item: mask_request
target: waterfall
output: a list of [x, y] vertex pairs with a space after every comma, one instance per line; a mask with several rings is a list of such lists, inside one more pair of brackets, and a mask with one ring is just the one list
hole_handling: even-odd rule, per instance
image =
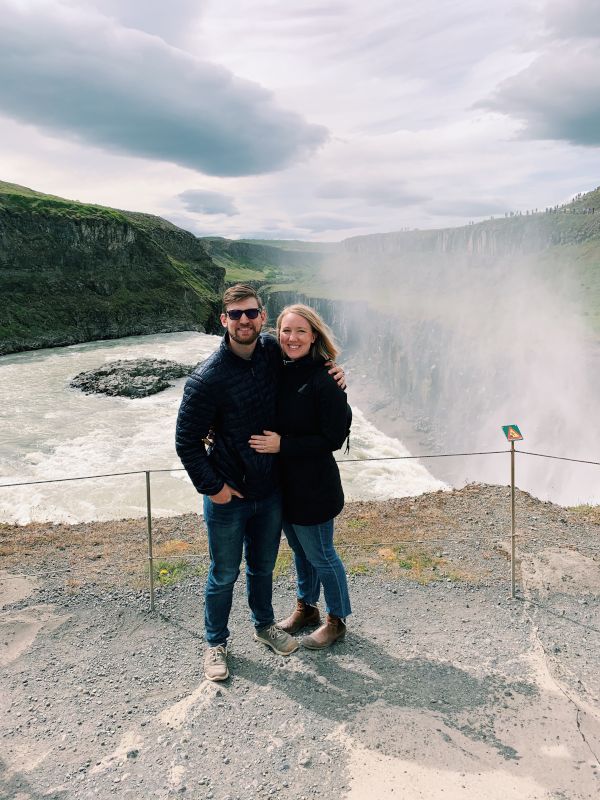
[[[412, 308], [395, 285], [389, 292], [399, 302], [396, 309], [378, 307], [371, 298], [374, 290], [366, 291], [364, 302], [316, 298], [290, 292], [271, 292], [266, 303], [272, 320], [285, 304], [304, 301], [319, 312], [335, 332], [343, 348], [341, 362], [349, 366], [349, 393], [352, 398], [352, 382], [369, 382], [368, 403], [363, 403], [364, 412], [373, 419], [377, 410], [376, 424], [389, 435], [397, 435], [399, 418], [412, 430], [411, 451], [421, 453], [498, 451], [508, 447], [500, 426], [518, 423], [525, 436], [520, 449], [575, 458], [600, 460], [597, 400], [600, 395], [600, 350], [586, 331], [575, 309], [562, 301], [560, 295], [530, 275], [515, 284], [499, 269], [459, 275], [460, 291], [450, 291], [447, 279], [432, 287], [430, 275], [419, 274], [407, 292], [415, 301]], [[599, 467], [521, 456], [518, 460], [518, 486], [541, 498], [567, 504], [600, 501]], [[435, 475], [455, 485], [476, 481], [505, 484], [509, 480], [508, 457], [480, 456], [467, 459], [449, 459], [426, 462]], [[416, 298], [415, 282], [421, 295]]]

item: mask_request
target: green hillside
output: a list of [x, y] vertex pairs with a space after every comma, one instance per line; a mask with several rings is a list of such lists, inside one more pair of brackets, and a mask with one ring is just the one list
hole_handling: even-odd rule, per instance
[[[182, 330], [219, 331], [220, 295], [224, 285], [244, 280], [260, 287], [265, 297], [292, 297], [299, 292], [311, 298], [364, 301], [383, 309], [392, 304], [397, 312], [414, 317], [435, 314], [435, 304], [461, 298], [461, 280], [468, 280], [469, 268], [493, 273], [519, 290], [522, 277], [536, 273], [564, 299], [578, 303], [593, 335], [600, 334], [600, 188], [577, 197], [569, 204], [533, 214], [519, 214], [455, 228], [409, 231], [355, 237], [336, 243], [260, 240], [230, 240], [216, 236], [200, 239], [160, 217], [72, 201], [0, 181], [0, 354], [119, 336]], [[439, 289], [439, 297], [432, 296], [431, 287]]]
[[[203, 240], [214, 261], [225, 268], [227, 282], [250, 281], [262, 287], [265, 293], [300, 291], [307, 296], [338, 300], [369, 301], [384, 309], [391, 302], [399, 310], [414, 315], [420, 315], [424, 287], [439, 282], [442, 302], [448, 302], [447, 283], [451, 292], [461, 295], [461, 280], [468, 279], [469, 269], [493, 271], [511, 280], [516, 291], [527, 276], [535, 275], [567, 299], [578, 304], [592, 332], [600, 334], [600, 188], [577, 197], [570, 203], [536, 213], [516, 214], [455, 228], [407, 231], [353, 237], [338, 243], [306, 243], [294, 241], [250, 240], [234, 241], [215, 237]], [[429, 311], [436, 301], [427, 296]]]
[[224, 270], [214, 263], [196, 237], [157, 217], [81, 203], [39, 193], [27, 188], [0, 182], [0, 294], [3, 300], [0, 315], [0, 354], [98, 339], [179, 330], [218, 330], [219, 297], [223, 286]]
[[201, 240], [214, 262], [225, 269], [227, 283], [244, 282], [264, 286], [267, 291], [272, 287], [283, 288], [293, 288], [297, 286], [305, 286], [318, 280], [329, 253], [334, 252], [337, 246], [318, 243], [311, 243], [262, 240], [230, 240], [220, 237], [206, 237]]

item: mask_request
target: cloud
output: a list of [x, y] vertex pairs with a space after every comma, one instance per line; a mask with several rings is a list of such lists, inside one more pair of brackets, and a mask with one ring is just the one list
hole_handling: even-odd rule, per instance
[[491, 98], [480, 105], [516, 118], [524, 123], [524, 134], [527, 138], [564, 140], [576, 145], [600, 146], [600, 106], [597, 101], [600, 94], [600, 49], [597, 43], [574, 46], [568, 43], [561, 43], [550, 48], [533, 62], [528, 68], [502, 83]]
[[298, 228], [315, 232], [320, 232], [336, 230], [349, 230], [354, 228], [361, 223], [353, 219], [349, 219], [334, 215], [320, 214], [306, 214], [299, 217], [295, 222]]
[[550, 32], [563, 38], [579, 38], [600, 37], [600, 17], [597, 0], [549, 0], [545, 9], [546, 23]]
[[149, 34], [121, 26], [90, 8], [79, 9], [54, 2], [3, 0], [0, 33], [0, 109], [12, 118], [115, 152], [170, 162], [212, 175], [228, 176], [266, 173], [283, 168], [312, 154], [328, 137], [324, 127], [308, 124], [300, 115], [279, 107], [271, 94], [258, 84], [238, 78], [227, 69], [198, 59]]
[[383, 180], [379, 182], [372, 181], [356, 182], [341, 180], [333, 180], [323, 184], [316, 190], [316, 197], [328, 199], [354, 198], [362, 200], [369, 206], [382, 206], [396, 208], [412, 205], [427, 199], [425, 195], [408, 190], [400, 183], [390, 183]]
[[[580, 66], [580, 49], [590, 46], [600, 18], [588, 12], [596, 4], [579, 0], [526, 3], [520, 0], [494, 4], [473, 0], [440, 5], [439, 0], [392, 0], [283, 3], [279, 0], [211, 2], [201, 0], [12, 0], [0, 0], [0, 177], [54, 194], [166, 216], [193, 230], [233, 237], [255, 235], [325, 241], [380, 231], [448, 226], [497, 213], [553, 205], [588, 187], [598, 168], [598, 149], [569, 146], [563, 139], [532, 140], [533, 123], [546, 135], [557, 136], [556, 109], [568, 120], [578, 118], [574, 109], [561, 107], [572, 101], [567, 76], [582, 92], [597, 66]], [[204, 212], [231, 204], [240, 214], [211, 214], [188, 210], [178, 195], [188, 190], [215, 190], [225, 195], [225, 205], [199, 205]], [[564, 44], [566, 51], [554, 98], [544, 59]], [[308, 160], [326, 134], [305, 121], [325, 123], [331, 139]], [[522, 74], [522, 100], [505, 80]], [[493, 96], [494, 114], [473, 105]], [[205, 169], [215, 175], [232, 175], [224, 182], [197, 174]], [[264, 171], [255, 178], [239, 177], [251, 169]], [[264, 137], [256, 118], [270, 126]], [[295, 110], [303, 117], [288, 117], [283, 109]], [[545, 84], [538, 92], [534, 71]], [[597, 108], [597, 95], [586, 106]], [[567, 131], [578, 142], [579, 132]]]
[[186, 190], [176, 196], [184, 203], [185, 209], [192, 212], [209, 215], [218, 215], [223, 214], [229, 216], [233, 216], [239, 214], [232, 198], [227, 195], [218, 192], [205, 190]]
[[137, 29], [158, 36], [166, 41], [178, 44], [186, 40], [187, 34], [205, 3], [204, 0], [171, 0], [167, 3], [163, 0], [104, 0], [62, 0], [63, 4], [76, 8], [84, 7], [94, 9], [104, 15], [120, 22], [123, 26]]
[[476, 105], [511, 116], [523, 123], [522, 136], [531, 139], [563, 140], [575, 145], [600, 146], [600, 108], [598, 101], [600, 86], [600, 19], [596, 0], [548, 0], [543, 9], [542, 21], [546, 34], [541, 37], [542, 49], [527, 67], [501, 83], [489, 98]]

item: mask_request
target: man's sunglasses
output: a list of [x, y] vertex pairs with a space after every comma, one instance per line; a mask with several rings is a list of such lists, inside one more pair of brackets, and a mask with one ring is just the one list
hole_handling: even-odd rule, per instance
[[258, 317], [262, 310], [258, 308], [251, 308], [242, 310], [238, 309], [232, 309], [225, 312], [228, 317], [232, 320], [237, 321], [241, 319], [242, 315], [246, 315], [249, 320], [254, 320]]

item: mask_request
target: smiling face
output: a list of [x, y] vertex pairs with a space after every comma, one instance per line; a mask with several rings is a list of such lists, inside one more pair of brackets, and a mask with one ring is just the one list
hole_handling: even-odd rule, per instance
[[228, 332], [231, 340], [240, 345], [251, 345], [255, 343], [261, 330], [263, 324], [266, 318], [266, 312], [262, 309], [255, 319], [249, 319], [244, 313], [239, 320], [232, 320], [228, 313], [236, 310], [241, 311], [256, 309], [259, 307], [256, 297], [249, 297], [232, 302], [226, 308], [226, 313], [221, 314], [221, 322], [223, 326]]
[[311, 346], [316, 339], [316, 335], [313, 331], [308, 321], [298, 314], [289, 312], [285, 314], [281, 321], [279, 336], [280, 345], [287, 359], [296, 360], [305, 356], [310, 352]]

